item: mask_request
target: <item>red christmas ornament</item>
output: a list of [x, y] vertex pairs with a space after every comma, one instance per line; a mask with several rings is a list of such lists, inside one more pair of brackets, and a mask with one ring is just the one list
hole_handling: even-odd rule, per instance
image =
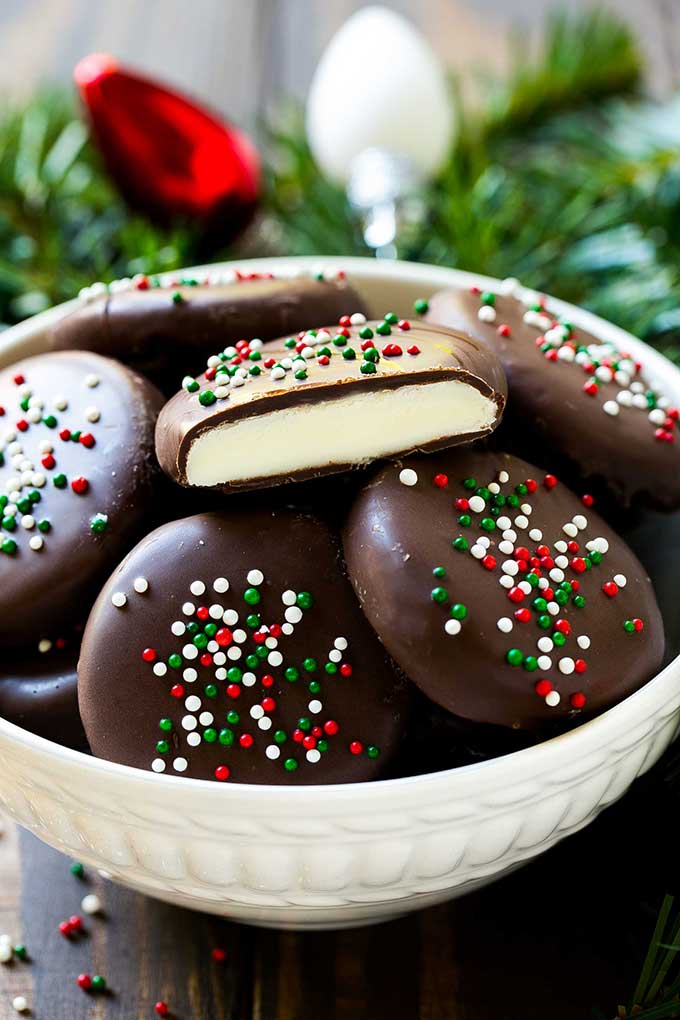
[[242, 133], [184, 97], [155, 82], [120, 67], [114, 57], [104, 54], [92, 54], [79, 61], [74, 70], [74, 79], [87, 112], [93, 138], [117, 187], [129, 204], [161, 224], [179, 219], [202, 222], [219, 231], [222, 244], [239, 233], [249, 222], [255, 209], [260, 189], [260, 160], [253, 143]]

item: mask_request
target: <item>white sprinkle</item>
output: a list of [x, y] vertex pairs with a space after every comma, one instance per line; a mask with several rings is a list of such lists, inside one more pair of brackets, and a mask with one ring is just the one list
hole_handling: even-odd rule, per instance
[[234, 641], [239, 644], [245, 643], [247, 639], [247, 635], [245, 631], [241, 628], [240, 628], [233, 631], [232, 636]]
[[259, 719], [263, 717], [265, 713], [261, 705], [253, 705], [250, 709], [250, 714], [251, 718], [255, 719]]
[[204, 594], [206, 587], [204, 583], [200, 580], [196, 580], [191, 583], [190, 587], [190, 591], [192, 595], [197, 596]]
[[507, 471], [501, 469], [498, 476], [499, 482], [503, 484], [509, 482], [509, 475]]
[[0, 963], [8, 963], [13, 957], [13, 948], [8, 936], [3, 936], [0, 940]]
[[186, 625], [181, 621], [175, 621], [171, 626], [171, 633], [175, 636], [181, 636], [185, 633], [186, 629]]
[[553, 650], [554, 644], [553, 640], [546, 636], [544, 636], [538, 639], [537, 645], [540, 652], [547, 653]]
[[567, 568], [569, 564], [569, 560], [567, 556], [563, 555], [560, 555], [555, 558], [555, 566], [558, 568], [563, 570]]
[[507, 296], [518, 296], [518, 292], [521, 288], [520, 281], [514, 277], [507, 277], [500, 282], [499, 289], [500, 293]]
[[242, 681], [243, 686], [247, 687], [251, 687], [255, 685], [257, 679], [255, 674], [251, 672], [247, 672], [243, 674]]
[[283, 633], [288, 636], [294, 633], [294, 626], [290, 623], [286, 622], [283, 623], [281, 628]]
[[509, 517], [505, 516], [501, 516], [497, 518], [497, 527], [503, 531], [504, 531], [510, 528], [512, 523]]
[[194, 712], [198, 710], [201, 706], [201, 700], [197, 695], [192, 695], [187, 697], [185, 701], [185, 706], [186, 710], [190, 712]]
[[28, 1002], [25, 996], [21, 995], [18, 995], [13, 998], [12, 1003], [13, 1007], [17, 1012], [22, 1013], [27, 1012], [29, 1008], [28, 1006]]
[[248, 572], [247, 576], [247, 580], [250, 585], [256, 586], [262, 584], [264, 577], [263, 572], [257, 569], [253, 569]]
[[603, 404], [602, 409], [605, 413], [611, 416], [615, 416], [619, 414], [620, 408], [618, 403], [614, 400], [608, 400]]
[[359, 312], [355, 312], [350, 317], [350, 325], [362, 325], [366, 323], [366, 316]]
[[529, 521], [527, 517], [523, 515], [518, 515], [514, 521], [515, 526], [520, 529], [524, 529], [528, 527]]
[[417, 484], [418, 480], [418, 474], [412, 469], [406, 468], [401, 470], [399, 477], [400, 482], [405, 485], [411, 487]]
[[490, 305], [482, 305], [478, 311], [478, 317], [480, 321], [488, 323], [494, 322], [496, 319], [496, 310]]
[[515, 576], [519, 571], [519, 563], [515, 560], [506, 560], [502, 565], [502, 571], [508, 575]]
[[307, 751], [306, 754], [306, 760], [311, 764], [316, 764], [320, 760], [321, 754], [319, 750], [314, 748]]
[[562, 531], [571, 538], [575, 537], [578, 533], [578, 529], [575, 524], [571, 522], [567, 522], [562, 526]]
[[545, 704], [549, 707], [555, 707], [560, 704], [561, 698], [560, 694], [556, 690], [552, 690], [546, 695], [545, 700]]
[[506, 617], [502, 617], [497, 622], [497, 626], [499, 630], [503, 633], [510, 633], [513, 628], [513, 623], [511, 619]]
[[144, 577], [141, 576], [136, 578], [133, 583], [134, 590], [138, 593], [142, 594], [148, 591], [149, 585], [148, 580]]
[[214, 721], [214, 715], [208, 711], [203, 711], [199, 716], [199, 721], [200, 725], [205, 726], [210, 726]]
[[196, 730], [197, 722], [196, 717], [192, 715], [186, 715], [181, 719], [181, 724], [182, 728], [188, 731]]
[[328, 657], [330, 662], [340, 662], [342, 659], [342, 652], [336, 649], [332, 649], [329, 653]]
[[486, 554], [486, 548], [478, 543], [471, 547], [470, 554], [475, 558], [481, 560]]
[[621, 390], [617, 395], [616, 399], [619, 404], [624, 407], [628, 407], [632, 406], [633, 402], [633, 394], [628, 390]]
[[543, 534], [541, 530], [536, 528], [534, 528], [529, 531], [529, 538], [533, 541], [539, 542], [542, 540]]
[[284, 378], [286, 374], [285, 369], [281, 365], [277, 365], [272, 368], [270, 375], [271, 375], [271, 379], [277, 381]]
[[85, 384], [88, 388], [96, 388], [100, 382], [100, 378], [95, 374], [87, 374], [84, 380]]
[[278, 651], [273, 651], [269, 653], [267, 659], [268, 663], [272, 666], [279, 666], [283, 663], [283, 658], [282, 654]]
[[272, 726], [272, 720], [269, 716], [265, 716], [258, 720], [258, 727], [264, 731], [269, 730]]
[[339, 636], [334, 640], [334, 646], [338, 649], [342, 651], [346, 650], [348, 646], [348, 642], [345, 637]]
[[577, 644], [581, 649], [586, 650], [590, 647], [591, 641], [588, 635], [581, 635], [577, 637]]
[[525, 595], [529, 595], [532, 591], [532, 587], [530, 583], [524, 580], [519, 582], [517, 586]]
[[609, 544], [607, 539], [603, 537], [598, 537], [586, 543], [586, 548], [589, 550], [594, 550], [606, 555], [609, 548]]
[[503, 588], [509, 589], [514, 586], [514, 580], [511, 576], [507, 575], [502, 575], [499, 579], [499, 583]]
[[114, 607], [121, 608], [126, 605], [127, 599], [125, 593], [119, 591], [113, 593], [111, 597], [111, 601]]
[[296, 602], [296, 593], [290, 589], [283, 592], [281, 597], [282, 603], [286, 606], [294, 606]]
[[193, 667], [188, 667], [183, 670], [183, 679], [187, 682], [191, 683], [196, 681], [198, 676], [197, 670]]
[[512, 529], [507, 529], [503, 531], [502, 536], [503, 539], [513, 543], [517, 541], [517, 533]]
[[224, 612], [223, 617], [223, 622], [228, 626], [232, 626], [238, 622], [239, 616], [238, 611], [231, 609], [229, 609]]
[[227, 660], [224, 652], [220, 651], [216, 651], [213, 657], [213, 661], [216, 666], [220, 666], [224, 665]]
[[266, 757], [270, 760], [277, 760], [280, 756], [281, 752], [279, 746], [275, 744], [266, 746], [265, 753]]
[[488, 485], [489, 492], [495, 495], [500, 492], [500, 487], [497, 482], [493, 482]]
[[227, 653], [229, 660], [234, 661], [239, 660], [242, 656], [242, 652], [240, 648], [235, 645], [231, 645], [228, 649]]
[[102, 911], [102, 904], [99, 896], [93, 893], [90, 893], [83, 897], [81, 904], [81, 908], [83, 912], [89, 915], [94, 915]]
[[447, 634], [452, 635], [457, 635], [461, 630], [461, 622], [455, 619], [450, 619], [445, 622], [444, 629]]
[[193, 603], [189, 602], [185, 602], [182, 607], [182, 611], [184, 615], [188, 616], [192, 616], [195, 611], [195, 607]]
[[189, 746], [194, 747], [199, 746], [202, 741], [201, 735], [195, 731], [194, 732], [188, 733], [186, 737], [186, 741]]
[[173, 768], [178, 772], [183, 772], [187, 769], [188, 765], [187, 759], [183, 757], [179, 757], [173, 760]]
[[87, 421], [94, 423], [98, 421], [101, 416], [100, 412], [96, 406], [91, 406], [86, 408], [84, 414]]
[[580, 530], [584, 530], [587, 526], [588, 522], [586, 517], [584, 515], [576, 514], [572, 520], [574, 525]]
[[487, 550], [490, 544], [490, 539], [486, 536], [481, 536], [476, 540], [476, 544], [483, 546]]
[[321, 701], [315, 699], [308, 703], [308, 710], [313, 714], [319, 714], [322, 710], [323, 706]]
[[540, 655], [537, 660], [538, 667], [543, 671], [549, 670], [552, 666], [552, 661], [550, 657], [546, 655]]
[[649, 413], [648, 417], [651, 422], [656, 425], [663, 425], [665, 420], [666, 416], [663, 410], [656, 408]]
[[627, 580], [626, 576], [621, 574], [616, 574], [613, 578], [614, 581], [620, 589], [626, 586]]
[[20, 522], [22, 527], [27, 530], [32, 530], [35, 526], [35, 518], [31, 515], [23, 515]]
[[565, 657], [560, 659], [558, 663], [558, 667], [561, 673], [568, 675], [573, 674], [575, 666], [573, 659], [569, 657]]
[[564, 581], [564, 572], [560, 568], [556, 567], [550, 570], [549, 575], [550, 579], [556, 583], [560, 583]]
[[504, 540], [499, 543], [498, 548], [501, 553], [505, 555], [510, 555], [514, 550], [514, 546], [512, 542], [506, 541]]
[[219, 577], [214, 580], [213, 584], [213, 588], [217, 593], [221, 594], [225, 592], [229, 589], [229, 583], [227, 579], [223, 577]]
[[195, 645], [191, 644], [186, 644], [182, 649], [182, 653], [185, 658], [189, 660], [197, 659], [199, 653], [198, 649]]
[[165, 663], [161, 662], [156, 662], [153, 666], [153, 671], [154, 675], [161, 677], [167, 673], [167, 667]]
[[559, 540], [554, 543], [554, 547], [557, 551], [561, 553], [565, 553], [568, 551], [568, 547], [567, 543], [562, 540]]
[[302, 610], [298, 606], [294, 605], [286, 609], [284, 614], [286, 621], [293, 624], [297, 624], [302, 618], [303, 614]]
[[39, 641], [38, 646], [38, 651], [43, 654], [47, 652], [52, 648], [52, 644], [51, 640], [43, 638]]
[[483, 498], [478, 495], [473, 495], [469, 500], [469, 508], [475, 513], [481, 513], [485, 508], [486, 504]]

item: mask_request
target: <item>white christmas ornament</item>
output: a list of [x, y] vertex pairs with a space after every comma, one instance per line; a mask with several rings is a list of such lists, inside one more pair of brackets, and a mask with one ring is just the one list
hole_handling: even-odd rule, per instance
[[345, 23], [329, 44], [318, 65], [309, 92], [307, 108], [307, 135], [315, 160], [329, 178], [345, 183], [351, 178], [354, 160], [368, 149], [384, 150], [396, 157], [409, 160], [416, 175], [424, 179], [436, 173], [448, 153], [453, 129], [453, 109], [443, 68], [426, 40], [406, 19], [383, 6], [369, 6], [358, 11]]

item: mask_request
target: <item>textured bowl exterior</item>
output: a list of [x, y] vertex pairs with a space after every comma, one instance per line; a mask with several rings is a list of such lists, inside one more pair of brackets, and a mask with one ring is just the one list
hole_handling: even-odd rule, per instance
[[[598, 718], [565, 735], [499, 759], [431, 775], [375, 783], [328, 787], [280, 788], [201, 782], [143, 772], [85, 756], [44, 740], [0, 719], [0, 803], [16, 821], [45, 841], [124, 884], [170, 902], [256, 924], [303, 929], [340, 927], [375, 922], [457, 896], [504, 874], [586, 825], [658, 759], [680, 728], [680, 659], [676, 659], [644, 688]], [[451, 283], [486, 282], [481, 278], [437, 267], [336, 258], [324, 264], [346, 269], [378, 313], [389, 307], [406, 315], [414, 298]], [[680, 401], [680, 373], [645, 345], [588, 314], [564, 305], [572, 320], [641, 352], [650, 369]], [[39, 349], [49, 319], [63, 313], [63, 306], [6, 332], [0, 340], [0, 365]], [[254, 260], [252, 269], [317, 265], [319, 260]]]

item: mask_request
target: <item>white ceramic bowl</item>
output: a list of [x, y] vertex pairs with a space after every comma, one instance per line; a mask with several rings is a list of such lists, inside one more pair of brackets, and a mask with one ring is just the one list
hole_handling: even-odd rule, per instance
[[[152, 774], [98, 760], [53, 744], [0, 720], [0, 801], [12, 817], [46, 842], [92, 866], [105, 870], [114, 880], [164, 900], [255, 924], [300, 929], [340, 927], [375, 922], [451, 898], [501, 876], [587, 824], [656, 761], [677, 733], [680, 716], [680, 660], [675, 660], [644, 688], [602, 716], [565, 735], [499, 759], [437, 774], [367, 784], [288, 788], [213, 783]], [[498, 283], [444, 268], [358, 259], [327, 259], [325, 265], [346, 269], [378, 315], [389, 308], [407, 316], [414, 300], [450, 283]], [[680, 372], [652, 350], [616, 328], [580, 310], [554, 302], [574, 322], [594, 329], [643, 356], [653, 375], [664, 378], [669, 393], [680, 403]], [[60, 306], [4, 333], [0, 339], [0, 365], [42, 348], [45, 326], [71, 306]], [[250, 269], [310, 268], [318, 259], [268, 259], [249, 263]]]

